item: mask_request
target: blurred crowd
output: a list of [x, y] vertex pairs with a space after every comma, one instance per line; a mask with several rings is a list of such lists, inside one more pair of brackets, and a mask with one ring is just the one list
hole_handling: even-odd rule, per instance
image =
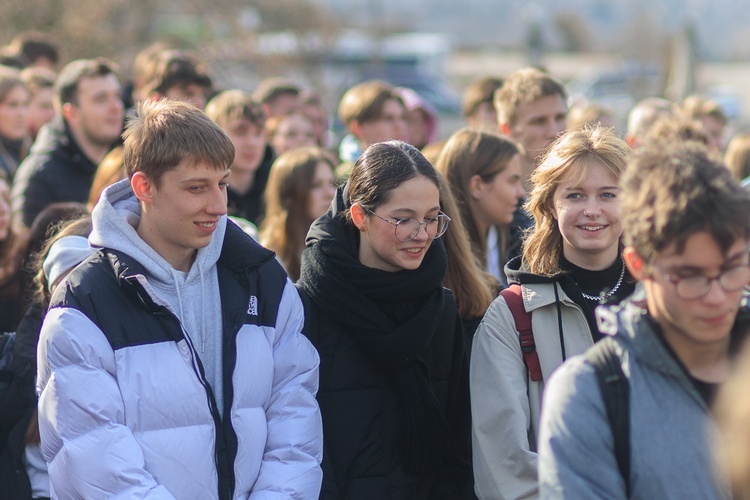
[[[726, 498], [750, 492], [750, 445], [744, 388], [749, 362], [740, 355], [746, 308], [750, 206], [744, 186], [750, 185], [750, 132], [737, 131], [718, 102], [697, 94], [676, 103], [655, 95], [631, 108], [624, 131], [616, 128], [613, 112], [600, 102], [571, 102], [562, 82], [543, 68], [520, 68], [510, 75], [486, 75], [463, 89], [462, 128], [442, 131], [437, 109], [415, 90], [374, 79], [350, 87], [337, 103], [324, 102], [325, 89], [311, 87], [282, 76], [265, 79], [254, 89], [223, 88], [196, 54], [159, 43], [142, 49], [125, 75], [107, 58], [60, 61], [59, 47], [41, 33], [21, 33], [0, 52], [0, 332], [4, 332], [0, 354], [0, 498], [62, 498], [88, 477], [46, 447], [39, 419], [50, 418], [37, 403], [43, 359], [36, 347], [56, 288], [76, 266], [98, 251], [88, 239], [102, 201], [127, 184], [153, 151], [131, 149], [125, 126], [139, 116], [141, 102], [181, 101], [203, 112], [230, 139], [234, 153], [226, 188], [226, 216], [246, 234], [271, 251], [301, 295], [305, 310], [305, 333], [320, 357], [319, 405], [322, 418], [322, 498]], [[595, 362], [579, 356], [611, 337], [619, 340], [605, 355], [623, 367], [612, 379], [629, 381], [628, 429], [605, 431], [614, 411], [597, 383]], [[410, 207], [434, 189], [395, 183], [381, 198], [355, 198], [402, 175], [382, 144], [397, 144], [422, 177], [436, 184], [439, 206], [426, 215]], [[399, 245], [420, 241], [423, 229], [433, 246], [410, 247], [411, 256], [386, 255], [372, 225], [380, 221]], [[374, 342], [356, 329], [420, 330], [433, 324], [434, 334]], [[387, 453], [408, 444], [389, 441], [406, 424], [416, 426], [414, 452]], [[424, 264], [434, 271], [398, 281], [360, 271], [358, 265], [393, 272], [417, 273]], [[348, 242], [357, 253], [353, 264], [323, 244], [332, 237]], [[447, 305], [427, 311], [436, 287], [453, 291]], [[157, 147], [178, 164], [183, 154], [167, 136]], [[316, 488], [300, 493], [292, 498], [317, 498]], [[629, 444], [623, 466], [620, 432]], [[336, 118], [345, 127], [342, 134], [331, 129]], [[444, 264], [429, 249], [439, 245]], [[353, 299], [365, 295], [369, 309]], [[369, 319], [373, 307], [384, 313]]]

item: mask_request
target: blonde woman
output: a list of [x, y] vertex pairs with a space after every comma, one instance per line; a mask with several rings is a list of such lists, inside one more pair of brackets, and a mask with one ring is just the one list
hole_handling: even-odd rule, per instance
[[473, 445], [476, 491], [480, 498], [529, 498], [537, 495], [537, 464], [536, 443], [542, 394], [547, 377], [568, 357], [582, 353], [602, 336], [597, 330], [593, 311], [601, 301], [621, 300], [635, 289], [620, 256], [619, 179], [625, 168], [629, 147], [609, 129], [597, 126], [569, 131], [554, 143], [532, 176], [532, 188], [525, 207], [534, 217], [535, 229], [524, 243], [523, 255], [507, 263], [506, 274], [511, 285], [519, 285], [525, 311], [530, 314], [536, 352], [541, 368], [541, 380], [533, 380], [526, 366], [513, 315], [504, 297], [498, 297], [491, 305], [475, 336], [470, 370], [473, 426]]

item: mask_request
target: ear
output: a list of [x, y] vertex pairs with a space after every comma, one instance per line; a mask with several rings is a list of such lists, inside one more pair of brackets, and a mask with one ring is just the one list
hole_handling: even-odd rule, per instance
[[510, 123], [506, 122], [499, 124], [499, 129], [502, 134], [507, 136], [510, 137], [511, 135], [511, 130]]
[[554, 205], [554, 201], [550, 200], [547, 205], [547, 207], [552, 216], [555, 220], [558, 220], [558, 215], [557, 217], [556, 209]]
[[367, 213], [365, 209], [358, 203], [354, 203], [351, 207], [351, 217], [354, 224], [359, 230], [363, 232], [367, 231], [367, 223], [366, 219]]
[[153, 204], [153, 199], [155, 187], [152, 181], [142, 172], [136, 172], [132, 177], [130, 183], [131, 183], [131, 187], [138, 200], [147, 205]]
[[627, 266], [630, 273], [636, 280], [641, 281], [648, 277], [645, 263], [634, 247], [630, 246], [624, 248], [622, 255], [624, 261]]
[[62, 113], [64, 118], [66, 122], [70, 123], [74, 121], [78, 114], [78, 110], [76, 106], [69, 102], [62, 105]]
[[473, 175], [469, 180], [468, 185], [468, 189], [470, 198], [474, 200], [480, 199], [484, 187], [484, 183], [479, 175]]
[[348, 128], [352, 135], [354, 135], [361, 144], [365, 142], [363, 138], [360, 121], [353, 120], [348, 124]]

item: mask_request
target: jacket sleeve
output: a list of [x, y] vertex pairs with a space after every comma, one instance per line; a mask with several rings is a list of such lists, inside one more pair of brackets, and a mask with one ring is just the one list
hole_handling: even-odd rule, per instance
[[303, 306], [298, 294], [291, 281], [287, 280], [281, 300], [276, 325], [276, 335], [273, 347], [274, 371], [272, 391], [266, 413], [268, 428], [268, 437], [259, 474], [250, 496], [251, 500], [281, 498], [318, 499], [322, 480], [321, 462], [322, 458], [322, 423], [320, 411], [315, 397], [318, 389], [319, 379], [319, 358], [316, 350], [301, 332], [304, 321]]
[[539, 463], [540, 498], [556, 499], [561, 498], [592, 499], [626, 499], [625, 484], [619, 471], [614, 453], [614, 444], [604, 405], [593, 368], [581, 357], [575, 357], [570, 359], [551, 376], [545, 392], [540, 428]]
[[162, 486], [158, 485], [153, 477], [145, 468], [144, 456], [138, 443], [128, 427], [124, 425], [124, 408], [116, 378], [115, 355], [104, 335], [85, 315], [75, 309], [53, 308], [48, 313], [42, 327], [37, 358], [38, 369], [37, 390], [40, 396], [39, 407], [39, 422], [43, 454], [47, 462], [53, 497], [64, 498], [131, 498], [170, 499], [175, 498]]
[[529, 440], [531, 425], [531, 411], [528, 395], [528, 374], [524, 364], [514, 320], [503, 297], [498, 297], [491, 304], [475, 335], [470, 367], [470, 379], [472, 422], [472, 451], [476, 493], [480, 499], [509, 499], [532, 498], [537, 495], [537, 454], [533, 452]]

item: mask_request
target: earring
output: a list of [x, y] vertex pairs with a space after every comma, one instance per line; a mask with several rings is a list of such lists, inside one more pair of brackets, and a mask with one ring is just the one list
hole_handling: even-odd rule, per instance
[[473, 199], [478, 200], [480, 197], [478, 193], [476, 192], [472, 192], [472, 197]]

